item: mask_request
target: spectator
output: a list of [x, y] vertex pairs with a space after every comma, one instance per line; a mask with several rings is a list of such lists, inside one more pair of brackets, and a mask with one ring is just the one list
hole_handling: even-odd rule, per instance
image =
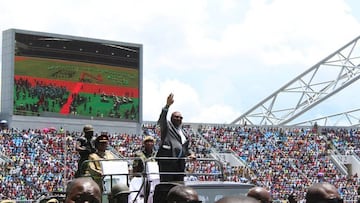
[[341, 203], [343, 202], [337, 189], [335, 186], [327, 182], [322, 182], [320, 183], [316, 183], [310, 186], [307, 191], [306, 193], [305, 200], [306, 198], [306, 203], [313, 203], [324, 202]]
[[265, 188], [263, 187], [257, 187], [259, 186], [251, 188], [248, 192], [246, 196], [254, 198], [258, 200], [260, 200], [261, 203], [270, 203], [272, 200], [270, 192]]
[[177, 185], [177, 186], [172, 187], [169, 191], [167, 195], [167, 203], [188, 202], [186, 203], [200, 203], [198, 194], [195, 189], [192, 188], [188, 186], [181, 185]]
[[84, 161], [88, 160], [90, 154], [94, 153], [96, 150], [93, 145], [92, 140], [94, 134], [94, 130], [92, 126], [90, 125], [85, 125], [83, 128], [84, 137], [80, 137], [77, 141], [76, 149], [78, 152], [80, 156], [80, 158], [78, 161], [78, 169], [76, 173], [75, 172], [75, 177], [79, 177], [85, 175], [86, 175], [87, 171], [86, 170], [87, 166], [82, 164], [84, 163]]
[[67, 185], [65, 203], [85, 202], [100, 203], [101, 203], [101, 191], [97, 183], [93, 181], [90, 177], [81, 177], [73, 180]]
[[[160, 147], [157, 154], [157, 157], [166, 157], [179, 158], [177, 159], [158, 159], [160, 173], [160, 181], [184, 181], [185, 163], [185, 156], [192, 159], [196, 156], [189, 149], [189, 140], [185, 133], [181, 127], [183, 117], [180, 112], [176, 111], [172, 113], [170, 123], [167, 119], [167, 115], [169, 108], [174, 102], [174, 95], [171, 93], [167, 98], [166, 106], [162, 110], [158, 123], [161, 129], [161, 140]], [[176, 174], [161, 174], [163, 172], [167, 173], [172, 172], [178, 173]]]

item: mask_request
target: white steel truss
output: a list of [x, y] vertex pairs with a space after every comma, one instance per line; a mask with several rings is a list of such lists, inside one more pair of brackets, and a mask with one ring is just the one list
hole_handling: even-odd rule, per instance
[[360, 78], [360, 53], [359, 36], [306, 71], [298, 76], [239, 117], [230, 124], [266, 125], [285, 125], [321, 102], [345, 88]]
[[336, 114], [326, 116], [314, 119], [296, 123], [290, 125], [293, 126], [314, 126], [316, 122], [317, 126], [337, 126], [356, 127], [360, 127], [360, 109], [356, 109], [354, 110], [348, 111]]

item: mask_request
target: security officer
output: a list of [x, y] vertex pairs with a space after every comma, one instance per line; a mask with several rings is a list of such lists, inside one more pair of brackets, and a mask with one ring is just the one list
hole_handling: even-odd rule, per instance
[[[133, 172], [134, 176], [132, 178], [130, 182], [130, 191], [139, 191], [140, 194], [133, 192], [129, 195], [129, 200], [131, 200], [131, 202], [143, 202], [147, 200], [142, 198], [144, 198], [144, 196], [151, 197], [154, 188], [154, 184], [158, 183], [150, 177], [152, 176], [147, 176], [148, 180], [145, 184], [143, 184], [143, 180], [144, 180], [142, 175], [145, 171], [144, 170], [145, 161], [155, 161], [156, 152], [154, 149], [154, 145], [156, 141], [152, 136], [145, 136], [143, 140], [143, 148], [137, 152], [135, 156], [138, 158], [133, 161]], [[149, 193], [149, 196], [145, 195]], [[147, 201], [148, 203], [152, 201]]]
[[90, 154], [89, 159], [89, 171], [93, 179], [98, 183], [99, 187], [103, 190], [103, 173], [100, 161], [102, 160], [111, 159], [115, 159], [115, 156], [108, 150], [107, 149], [109, 141], [109, 137], [108, 137], [107, 133], [100, 133], [102, 134], [95, 139], [95, 144], [96, 152], [92, 154]]
[[78, 161], [78, 169], [76, 173], [75, 172], [75, 177], [80, 177], [88, 174], [86, 165], [82, 164], [89, 159], [89, 155], [95, 152], [96, 150], [93, 143], [94, 129], [92, 125], [85, 125], [83, 128], [83, 132], [84, 136], [80, 137], [77, 141], [76, 145], [76, 149], [79, 153], [80, 157]]
[[143, 146], [142, 150], [138, 151], [135, 156], [138, 158], [133, 161], [133, 172], [135, 173], [139, 173], [144, 171], [144, 166], [145, 160], [156, 156], [156, 150], [155, 152], [154, 147], [156, 140], [151, 136], [145, 136], [143, 140]]

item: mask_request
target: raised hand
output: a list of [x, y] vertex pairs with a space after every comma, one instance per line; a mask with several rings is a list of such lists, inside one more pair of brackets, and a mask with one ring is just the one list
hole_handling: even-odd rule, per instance
[[175, 94], [171, 93], [170, 94], [167, 98], [166, 106], [168, 106], [168, 107], [174, 103], [174, 95]]

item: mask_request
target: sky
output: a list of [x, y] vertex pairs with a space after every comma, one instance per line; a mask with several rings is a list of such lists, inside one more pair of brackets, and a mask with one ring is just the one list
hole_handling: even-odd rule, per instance
[[[300, 74], [360, 35], [360, 1], [356, 0], [197, 0], [183, 0], [179, 1], [167, 0], [134, 0], [130, 1], [118, 0], [32, 0], [7, 0], [0, 3], [0, 31], [12, 28], [34, 31], [141, 44], [143, 45], [143, 121], [154, 121], [158, 119], [161, 109], [166, 103], [166, 97], [173, 92], [175, 101], [169, 111], [179, 111], [183, 114], [184, 122], [211, 123], [229, 124], [241, 115]], [[307, 120], [360, 108], [358, 92], [360, 85], [358, 81], [351, 85], [303, 115], [298, 120]]]

